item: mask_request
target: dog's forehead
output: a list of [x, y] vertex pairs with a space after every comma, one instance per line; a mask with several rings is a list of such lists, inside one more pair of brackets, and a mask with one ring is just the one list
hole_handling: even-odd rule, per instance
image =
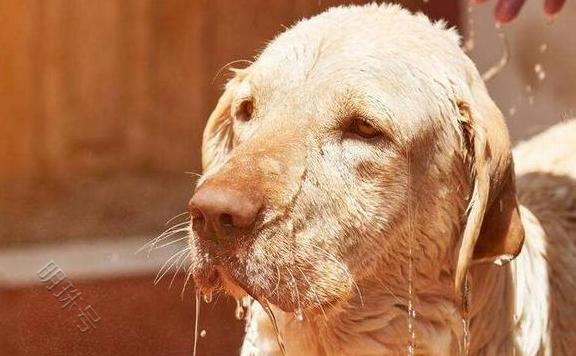
[[325, 103], [334, 98], [344, 97], [346, 92], [355, 91], [359, 94], [380, 92], [403, 99], [391, 101], [398, 104], [408, 96], [414, 97], [417, 90], [424, 95], [438, 91], [435, 84], [448, 88], [450, 82], [464, 78], [464, 68], [467, 64], [459, 47], [458, 36], [451, 30], [446, 30], [443, 24], [434, 24], [422, 15], [413, 15], [397, 6], [381, 5], [371, 5], [362, 7], [336, 8], [313, 18], [302, 21], [280, 35], [268, 45], [250, 68], [252, 82], [256, 92], [277, 96], [279, 101], [301, 99], [297, 104], [308, 103], [312, 107], [317, 107], [318, 103]]
[[394, 69], [394, 62], [402, 62], [406, 66], [427, 60], [432, 61], [449, 56], [461, 56], [459, 49], [459, 38], [455, 31], [445, 28], [444, 22], [434, 23], [423, 15], [415, 15], [397, 6], [391, 5], [371, 6], [335, 8], [312, 18], [303, 20], [275, 38], [262, 52], [253, 65], [254, 69], [263, 74], [269, 73], [280, 79], [294, 81], [310, 79], [316, 73], [331, 74], [346, 73], [357, 68], [359, 74], [381, 69]]

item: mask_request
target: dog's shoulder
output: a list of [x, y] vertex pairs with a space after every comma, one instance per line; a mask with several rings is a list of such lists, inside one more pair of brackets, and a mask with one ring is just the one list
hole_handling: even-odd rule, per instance
[[567, 354], [576, 344], [576, 331], [570, 324], [576, 317], [576, 266], [576, 118], [556, 125], [531, 139], [520, 144], [514, 149], [517, 177], [517, 190], [519, 203], [532, 213], [529, 218], [523, 216], [527, 244], [538, 244], [541, 248], [531, 251], [543, 256], [546, 266], [547, 281], [541, 281], [533, 276], [531, 278], [534, 285], [547, 284], [550, 317], [548, 321], [551, 346], [554, 354]]

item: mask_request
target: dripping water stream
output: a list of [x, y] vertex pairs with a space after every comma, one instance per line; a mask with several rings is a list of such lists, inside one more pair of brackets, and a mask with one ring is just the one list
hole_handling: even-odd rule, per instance
[[498, 36], [502, 44], [503, 52], [502, 56], [499, 61], [486, 70], [482, 75], [482, 79], [487, 82], [494, 78], [498, 74], [499, 74], [509, 61], [509, 45], [505, 34], [497, 24]]
[[200, 292], [198, 289], [195, 294], [195, 316], [194, 335], [193, 352], [193, 356], [196, 356], [197, 352], [197, 347], [199, 332], [198, 333], [199, 325], [200, 301]]
[[468, 26], [467, 31], [468, 31], [466, 40], [464, 42], [463, 47], [464, 51], [468, 53], [469, 52], [473, 50], [475, 45], [475, 34], [473, 14], [473, 7], [472, 0], [468, 0], [467, 10]]
[[265, 311], [269, 318], [273, 326], [274, 331], [276, 335], [277, 341], [283, 356], [286, 356], [286, 350], [284, 342], [282, 337], [280, 333], [276, 318], [275, 317], [267, 300], [263, 300], [263, 302], [259, 302]]
[[409, 251], [408, 272], [408, 334], [409, 338], [408, 349], [408, 355], [413, 356], [415, 353], [415, 347], [416, 339], [414, 327], [414, 322], [416, 318], [416, 313], [413, 301], [414, 298], [413, 287], [413, 223], [412, 218], [413, 214], [412, 210], [411, 187], [411, 153], [409, 148], [406, 148], [408, 167], [407, 181], [408, 203], [407, 207], [408, 219], [408, 247]]
[[466, 356], [469, 354], [470, 338], [470, 333], [469, 329], [470, 325], [469, 311], [470, 295], [470, 289], [469, 278], [468, 273], [465, 278], [464, 284], [464, 288], [462, 298], [462, 309], [461, 313], [462, 317], [462, 329], [463, 327], [462, 345], [460, 348], [460, 355]]

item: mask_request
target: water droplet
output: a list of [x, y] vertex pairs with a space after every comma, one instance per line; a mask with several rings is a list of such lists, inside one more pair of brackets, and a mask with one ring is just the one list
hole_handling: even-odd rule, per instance
[[205, 337], [207, 333], [206, 330], [201, 330], [200, 335], [200, 337], [204, 338]]
[[535, 72], [537, 73], [541, 71], [542, 70], [542, 66], [539, 64], [535, 64], [534, 69]]
[[297, 309], [296, 310], [294, 314], [295, 318], [295, 319], [299, 321], [303, 321], [304, 320], [304, 316], [303, 311], [299, 308]]
[[534, 66], [534, 70], [537, 75], [538, 79], [540, 80], [544, 80], [546, 76], [546, 75], [541, 64], [537, 64]]
[[494, 261], [495, 264], [499, 266], [505, 265], [514, 259], [514, 256], [510, 255], [502, 255]]
[[532, 88], [531, 85], [526, 85], [525, 89], [526, 93], [530, 93], [532, 92]]
[[528, 99], [529, 104], [532, 105], [534, 104], [534, 96], [529, 96]]
[[540, 45], [539, 48], [539, 52], [542, 53], [546, 52], [548, 47], [549, 46], [545, 43], [544, 43]]
[[513, 106], [509, 108], [509, 114], [510, 116], [514, 116], [516, 112], [516, 108], [517, 107]]
[[212, 291], [210, 291], [203, 294], [203, 296], [204, 302], [208, 304], [211, 303], [213, 296]]
[[245, 312], [240, 300], [236, 300], [237, 306], [236, 304], [235, 315], [236, 319], [241, 320], [244, 318], [245, 314]]

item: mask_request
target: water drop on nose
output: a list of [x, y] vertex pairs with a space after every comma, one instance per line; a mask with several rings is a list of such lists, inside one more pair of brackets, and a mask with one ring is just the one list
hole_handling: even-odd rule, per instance
[[296, 320], [301, 321], [305, 320], [304, 319], [304, 315], [301, 309], [299, 307], [295, 312], [295, 316]]
[[203, 296], [204, 302], [208, 304], [211, 303], [212, 299], [212, 292], [210, 291], [208, 292], [203, 294]]
[[235, 315], [236, 319], [241, 320], [244, 318], [245, 314], [244, 309], [239, 300], [236, 300], [237, 305], [235, 311]]
[[200, 333], [200, 337], [204, 338], [205, 337], [207, 333], [206, 330], [202, 330]]

